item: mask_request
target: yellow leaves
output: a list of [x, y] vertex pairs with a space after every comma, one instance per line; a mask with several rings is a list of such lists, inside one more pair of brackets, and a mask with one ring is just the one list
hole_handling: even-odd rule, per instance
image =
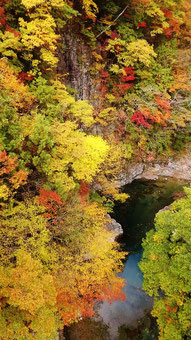
[[42, 60], [47, 63], [47, 64], [52, 66], [55, 65], [55, 67], [58, 61], [58, 58], [52, 53], [50, 53], [50, 51], [44, 48], [41, 48], [40, 51]]
[[[183, 24], [181, 28], [179, 36], [180, 36], [180, 45], [182, 42], [182, 40], [189, 44], [190, 46], [191, 40], [191, 4], [189, 0], [184, 0], [181, 2], [181, 6], [183, 11]], [[187, 50], [188, 52], [188, 49]]]
[[4, 184], [2, 185], [0, 185], [0, 200], [3, 199], [3, 200], [7, 200], [9, 196], [9, 188]]
[[48, 5], [54, 7], [63, 7], [63, 6], [65, 2], [65, 0], [23, 0], [21, 1], [22, 3], [26, 8], [28, 10], [33, 9], [31, 8], [44, 5]]
[[[107, 123], [113, 121], [115, 118], [117, 114], [117, 111], [115, 107], [108, 107], [104, 109], [99, 112], [99, 116], [95, 118], [97, 119], [96, 120], [100, 122], [103, 125], [107, 125]], [[112, 99], [111, 100], [114, 98], [110, 97], [113, 95], [110, 95], [108, 99]]]
[[6, 58], [2, 58], [1, 60], [0, 58], [0, 71], [1, 75], [0, 80], [0, 89], [7, 90], [9, 91], [9, 95], [12, 99], [13, 100], [13, 104], [12, 105], [18, 109], [21, 109], [26, 110], [27, 107], [31, 105], [34, 99], [34, 96], [30, 93], [25, 85], [19, 81], [14, 70], [10, 67]]
[[70, 106], [69, 111], [76, 120], [78, 123], [78, 121], [83, 123], [88, 127], [89, 127], [94, 123], [93, 112], [93, 106], [88, 103], [88, 101], [84, 100], [79, 100], [75, 102]]
[[177, 300], [177, 305], [179, 306], [183, 306], [184, 304], [184, 296], [182, 299], [178, 298], [177, 298], [176, 302]]
[[116, 22], [112, 20], [111, 19], [111, 15], [108, 16], [100, 19], [100, 23], [103, 24], [104, 24], [108, 26], [112, 26], [116, 25]]
[[[30, 52], [34, 50], [34, 48], [40, 48], [41, 59], [51, 67], [55, 67], [58, 60], [54, 53], [57, 47], [57, 42], [59, 35], [55, 33], [56, 25], [54, 19], [50, 13], [52, 7], [62, 7], [64, 4], [64, 2], [60, 0], [45, 1], [43, 0], [32, 0], [34, 1], [23, 0], [22, 2], [23, 4], [29, 12], [30, 21], [26, 21], [22, 18], [19, 18], [20, 29], [21, 35], [21, 40], [26, 50]], [[35, 8], [32, 12], [33, 7]]]
[[109, 103], [114, 103], [116, 100], [115, 96], [109, 93], [108, 94], [107, 93], [105, 97], [108, 99]]
[[119, 190], [115, 187], [117, 187], [117, 181], [118, 177], [125, 165], [125, 159], [129, 159], [131, 156], [132, 151], [130, 146], [127, 144], [118, 143], [117, 145], [115, 141], [110, 141], [109, 147], [110, 146], [108, 154], [106, 159], [102, 166], [102, 171], [101, 171], [97, 174], [96, 179], [101, 185], [102, 191], [104, 195], [111, 195], [114, 199], [124, 201], [128, 198], [128, 195], [119, 194]]
[[21, 186], [25, 184], [26, 184], [28, 173], [22, 170], [20, 170], [16, 172], [16, 169], [18, 166], [16, 157], [12, 158], [4, 151], [0, 151], [0, 200], [7, 200], [10, 195], [11, 199], [16, 194], [16, 190]]
[[138, 141], [138, 146], [141, 150], [145, 150], [145, 146], [147, 141], [147, 137], [143, 135], [140, 135], [139, 142]]
[[21, 40], [24, 46], [27, 50], [32, 51], [36, 47], [41, 47], [40, 51], [41, 53], [41, 57], [47, 64], [51, 66], [51, 65], [55, 66], [57, 62], [57, 58], [53, 54], [56, 48], [56, 44], [59, 36], [54, 32], [56, 25], [52, 16], [44, 10], [43, 17], [41, 17], [40, 13], [36, 12], [35, 15], [31, 15], [31, 19], [28, 23], [22, 18], [19, 19], [20, 27], [22, 38]]
[[64, 110], [70, 106], [71, 105], [75, 103], [75, 98], [67, 92], [66, 87], [65, 85], [58, 80], [51, 82], [51, 84], [56, 90], [56, 92], [54, 96], [53, 95], [53, 99], [58, 101], [62, 106]]
[[[110, 72], [113, 72], [115, 74], [119, 74], [121, 71], [120, 67], [118, 66], [120, 65], [114, 64], [110, 67]], [[123, 72], [123, 75], [126, 75], [125, 71], [123, 70], [124, 74]]]
[[82, 0], [82, 5], [85, 12], [88, 18], [91, 18], [94, 22], [96, 19], [96, 15], [98, 12], [98, 8], [96, 4], [93, 0]]
[[101, 55], [94, 51], [93, 50], [92, 54], [96, 60], [97, 61], [102, 61], [103, 59]]
[[[28, 339], [53, 338], [58, 328], [58, 324], [56, 314], [56, 299], [57, 295], [53, 276], [45, 271], [39, 260], [32, 258], [31, 254], [28, 253], [21, 249], [17, 251], [15, 267], [11, 266], [6, 268], [0, 267], [0, 294], [6, 302], [6, 309], [1, 308], [0, 313], [1, 324], [4, 323], [5, 331], [3, 331], [1, 326], [0, 337], [3, 332], [3, 339], [18, 339], [22, 337]], [[34, 335], [31, 337], [31, 332]]]
[[100, 62], [96, 62], [95, 64], [94, 62], [94, 66], [96, 70], [100, 71], [102, 68], [102, 64]]
[[104, 161], [108, 153], [109, 147], [105, 141], [99, 136], [86, 135], [82, 132], [76, 130], [76, 124], [72, 122], [67, 121], [66, 123], [60, 123], [58, 122], [54, 124], [55, 148], [55, 152], [50, 164], [49, 173], [50, 178], [58, 183], [58, 181], [62, 181], [62, 186], [69, 190], [73, 189], [75, 186], [75, 180], [83, 180], [89, 182], [91, 182], [93, 178], [100, 169], [101, 165]]
[[124, 40], [118, 37], [115, 37], [115, 39], [109, 39], [108, 42], [107, 46], [105, 48], [106, 51], [109, 51], [115, 54], [117, 59], [117, 63], [116, 63], [110, 67], [110, 71], [116, 74], [124, 73], [125, 72], [124, 67], [134, 67], [138, 68], [138, 70], [143, 72], [142, 68], [137, 67], [138, 65], [136, 64], [141, 64], [141, 66], [145, 65], [143, 66], [149, 67], [151, 63], [153, 58], [157, 57], [157, 55], [154, 50], [153, 46], [148, 43], [145, 39], [138, 39], [129, 43], [128, 43]]
[[189, 72], [185, 69], [187, 68], [183, 69], [184, 66], [182, 64], [182, 68], [178, 69], [178, 66], [177, 68], [174, 72], [174, 82], [170, 89], [171, 92], [175, 92], [175, 91], [180, 89], [185, 90], [190, 92], [191, 90], [191, 77], [190, 72]]
[[53, 50], [57, 49], [56, 48], [55, 44], [58, 38], [58, 35], [54, 33], [54, 29], [56, 25], [53, 18], [51, 15], [44, 13], [43, 18], [42, 20], [37, 14], [37, 18], [30, 18], [33, 19], [29, 22], [24, 21], [23, 17], [19, 19], [21, 34], [22, 32], [22, 42], [24, 46], [30, 49], [32, 49], [35, 47], [46, 46]]
[[[149, 45], [149, 44], [146, 40], [142, 39], [138, 39], [137, 41], [132, 42], [127, 45], [126, 49], [129, 56], [129, 61], [127, 66], [130, 65], [134, 66], [134, 63], [138, 62], [142, 63], [146, 66], [149, 67], [149, 66], [151, 62], [151, 57], [156, 57], [157, 55], [154, 51], [153, 46]], [[128, 62], [128, 57], [127, 60]]]
[[17, 57], [17, 55], [15, 51], [20, 51], [22, 47], [22, 45], [20, 41], [20, 37], [15, 35], [13, 32], [7, 31], [4, 32], [0, 31], [0, 52], [3, 56], [8, 57], [10, 57], [16, 59]]
[[[90, 204], [83, 207], [82, 209], [84, 213], [84, 218], [83, 220], [85, 225], [91, 228], [92, 228], [92, 220], [94, 227], [93, 225], [94, 232], [96, 232], [95, 228], [102, 228], [106, 223], [106, 211], [101, 207], [99, 207], [97, 203], [92, 203], [94, 204]], [[93, 220], [92, 218], [93, 216]]]
[[[73, 168], [75, 172], [75, 177], [78, 179], [84, 180], [88, 182], [91, 181], [96, 174], [100, 169], [101, 164], [103, 163], [108, 153], [109, 147], [105, 141], [99, 136], [95, 136], [89, 135], [83, 138], [83, 148], [81, 151], [81, 155], [73, 163]], [[79, 152], [80, 154], [80, 149]]]
[[117, 194], [114, 196], [115, 200], [119, 200], [120, 202], [125, 203], [126, 201], [130, 196], [128, 194], [124, 193], [120, 193], [118, 194]]
[[27, 9], [31, 9], [33, 7], [37, 7], [35, 6], [41, 5], [45, 3], [45, 0], [23, 0], [21, 1], [22, 3], [26, 8]]
[[49, 262], [51, 257], [53, 257], [51, 254], [50, 249], [48, 249], [48, 244], [50, 240], [50, 235], [49, 231], [46, 226], [46, 221], [42, 215], [45, 210], [33, 201], [28, 201], [24, 203], [19, 203], [13, 207], [11, 206], [5, 210], [1, 212], [0, 235], [2, 241], [0, 245], [1, 257], [1, 263], [8, 263], [14, 255], [15, 247], [24, 249], [40, 259], [45, 262]]
[[[32, 314], [45, 304], [45, 286], [44, 284], [48, 278], [49, 280], [49, 284], [53, 283], [50, 277], [46, 277], [42, 271], [42, 266], [39, 261], [33, 259], [30, 254], [27, 254], [24, 250], [19, 250], [17, 256], [17, 264], [16, 268], [9, 269], [6, 275], [2, 273], [1, 278], [1, 284], [4, 288], [0, 290], [0, 292], [3, 296], [7, 298], [7, 302], [13, 306], [27, 311]], [[54, 292], [54, 297], [53, 302], [51, 295], [49, 300], [50, 305], [56, 303], [56, 294], [54, 288], [52, 284], [52, 295]]]

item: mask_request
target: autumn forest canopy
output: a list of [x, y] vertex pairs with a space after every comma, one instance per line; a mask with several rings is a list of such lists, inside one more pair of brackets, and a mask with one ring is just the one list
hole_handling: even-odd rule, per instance
[[[55, 339], [58, 330], [82, 318], [94, 315], [94, 301], [125, 299], [123, 291], [124, 281], [117, 274], [122, 270], [125, 254], [113, 239], [113, 233], [107, 229], [108, 213], [112, 211], [114, 200], [124, 202], [129, 196], [120, 192], [117, 185], [118, 176], [127, 169], [130, 162], [149, 162], [162, 161], [189, 148], [191, 137], [191, 6], [190, 0], [70, 0], [0, 0], [0, 220], [0, 340]], [[158, 319], [160, 339], [170, 340], [189, 339], [191, 326], [190, 319], [191, 304], [190, 249], [191, 230], [190, 217], [191, 211], [190, 192], [187, 188], [187, 197], [174, 203], [171, 211], [159, 214], [156, 220], [156, 231], [152, 231], [144, 242], [145, 252], [141, 266], [145, 279], [145, 290], [156, 297], [153, 312]]]

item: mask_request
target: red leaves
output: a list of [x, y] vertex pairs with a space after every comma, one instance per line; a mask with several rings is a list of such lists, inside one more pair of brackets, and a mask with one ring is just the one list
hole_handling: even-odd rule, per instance
[[100, 85], [99, 89], [101, 93], [101, 96], [104, 97], [106, 96], [104, 95], [106, 95], [108, 91], [106, 86], [102, 85]]
[[[43, 188], [40, 188], [40, 195], [38, 196], [38, 200], [39, 204], [45, 207], [47, 212], [46, 214], [45, 212], [45, 217], [48, 218], [56, 218], [58, 215], [60, 207], [61, 206], [63, 205], [63, 202], [60, 196], [57, 192], [48, 190], [44, 190]], [[53, 221], [54, 225], [55, 224], [57, 223], [55, 219]]]
[[94, 304], [95, 300], [97, 297], [95, 292], [91, 292], [91, 288], [87, 288], [87, 292], [83, 291], [78, 293], [78, 295], [73, 291], [70, 289], [64, 289], [62, 290], [64, 291], [59, 293], [57, 298], [58, 308], [61, 310], [62, 316], [63, 321], [65, 325], [69, 325], [72, 321], [76, 321], [77, 317], [77, 316], [81, 315], [83, 317], [90, 317], [94, 315]]
[[124, 95], [128, 89], [134, 86], [134, 84], [130, 83], [126, 83], [122, 84], [117, 84], [117, 86], [121, 93], [121, 95]]
[[132, 67], [125, 67], [124, 70], [125, 71], [127, 75], [131, 75], [129, 74], [134, 75], [135, 73], [135, 72]]
[[153, 126], [149, 123], [156, 123], [162, 125], [160, 126], [165, 126], [168, 119], [170, 117], [171, 109], [169, 101], [167, 100], [162, 99], [161, 96], [155, 95], [155, 102], [157, 105], [157, 110], [156, 110], [152, 112], [150, 109], [146, 108], [145, 109], [141, 111], [139, 110], [135, 111], [135, 112], [131, 118], [131, 121], [137, 125], [137, 126], [141, 125], [145, 128], [150, 128]]
[[0, 7], [0, 27], [2, 27], [6, 25], [7, 19], [7, 18], [4, 12], [4, 8], [2, 7]]
[[11, 28], [7, 23], [6, 27], [6, 31], [8, 31], [14, 34], [15, 37], [19, 37], [20, 35], [20, 33]]
[[[116, 96], [118, 95], [116, 94], [124, 95], [127, 91], [130, 88], [134, 86], [134, 84], [128, 82], [131, 82], [135, 80], [134, 73], [135, 75], [135, 72], [132, 67], [125, 67], [124, 70], [125, 74], [119, 76], [119, 83], [113, 82], [113, 86], [114, 86], [113, 90], [113, 94]], [[107, 85], [109, 80], [113, 81], [112, 80], [109, 73], [103, 70], [101, 70], [100, 73], [100, 80], [101, 84], [99, 88], [102, 97], [105, 97], [106, 93], [107, 93], [108, 89]]]
[[[20, 36], [20, 33], [11, 28], [7, 23], [7, 18], [4, 11], [4, 8], [2, 7], [0, 7], [0, 28], [4, 28], [6, 32], [7, 31], [8, 31], [14, 34], [15, 38], [16, 37]], [[5, 2], [6, 1], [1, 1], [0, 4], [2, 6]]]
[[39, 200], [40, 204], [41, 204], [46, 207], [47, 206], [49, 206], [50, 201], [51, 203], [53, 202], [59, 204], [63, 204], [62, 200], [60, 196], [57, 192], [48, 190], [44, 190], [43, 188], [40, 188], [40, 193]]
[[163, 12], [166, 18], [167, 17], [172, 17], [172, 12], [170, 11], [163, 10]]
[[111, 32], [110, 39], [115, 40], [113, 39], [119, 38], [119, 36], [116, 31], [117, 30], [115, 30]]
[[124, 17], [130, 18], [131, 16], [127, 13], [123, 14]]
[[167, 28], [163, 30], [164, 35], [166, 36], [167, 40], [170, 40], [172, 37], [172, 33], [170, 28]]
[[32, 74], [28, 73], [20, 72], [18, 75], [19, 80], [24, 83], [26, 81], [31, 81], [35, 78], [34, 77]]
[[145, 21], [143, 21], [140, 25], [139, 23], [137, 27], [140, 28], [145, 28], [147, 25]]
[[106, 85], [110, 76], [109, 73], [103, 70], [100, 70], [100, 79], [101, 85], [100, 83], [99, 89], [101, 93], [101, 96], [104, 97], [105, 97], [106, 94], [108, 90], [107, 89]]
[[[94, 287], [88, 284], [88, 282], [83, 281], [83, 283], [79, 281], [77, 284], [78, 286], [78, 292], [76, 292], [75, 286], [73, 290], [69, 288], [63, 288], [59, 293], [57, 297], [57, 302], [59, 310], [61, 311], [63, 320], [65, 325], [70, 325], [71, 321], [75, 321], [77, 316], [81, 315], [83, 317], [91, 317], [95, 314], [94, 307], [96, 300], [101, 301], [108, 300], [109, 303], [112, 303], [114, 301], [125, 301], [126, 296], [122, 289], [125, 285], [125, 281], [119, 278], [115, 278], [117, 279], [112, 283], [107, 285], [106, 284], [99, 287]], [[96, 288], [98, 289], [96, 292]]]
[[79, 192], [81, 199], [82, 202], [84, 202], [89, 194], [90, 192], [90, 190], [89, 183], [85, 183], [81, 181], [80, 182], [80, 187]]
[[169, 27], [167, 28], [163, 28], [163, 32], [167, 39], [170, 40], [172, 37], [172, 35], [175, 31], [175, 33], [179, 31], [180, 29], [180, 24], [178, 20], [174, 17], [173, 18], [173, 13], [170, 11], [163, 10], [164, 15], [168, 20]]
[[170, 313], [177, 313], [178, 309], [178, 306], [171, 307], [168, 303], [168, 302], [169, 301], [165, 302], [166, 307], [166, 311]]
[[127, 75], [122, 75], [120, 79], [122, 83], [123, 84], [116, 84], [116, 85], [120, 91], [120, 94], [123, 95], [125, 94], [128, 89], [134, 86], [134, 84], [133, 83], [129, 83], [129, 81], [131, 81], [135, 80], [134, 73], [135, 75], [135, 72], [132, 67], [125, 67], [124, 70], [126, 74]]
[[130, 75], [128, 76], [124, 76], [124, 74], [121, 78], [122, 81], [125, 82], [131, 81], [135, 80], [135, 77]]
[[171, 109], [169, 101], [163, 99], [159, 96], [155, 95], [155, 103], [163, 109], [166, 111], [164, 112], [169, 112]]
[[141, 111], [137, 111], [139, 110], [135, 111], [135, 112], [131, 118], [131, 120], [134, 124], [135, 122], [137, 126], [141, 125], [145, 128], [150, 128], [151, 126], [146, 120], [145, 113]]
[[110, 75], [109, 74], [109, 73], [103, 70], [100, 70], [100, 79], [101, 83], [106, 83]]

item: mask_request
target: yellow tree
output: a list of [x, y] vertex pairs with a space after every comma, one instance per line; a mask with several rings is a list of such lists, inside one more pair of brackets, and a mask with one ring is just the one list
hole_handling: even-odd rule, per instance
[[[21, 40], [25, 50], [25, 58], [31, 60], [34, 67], [38, 66], [40, 62], [39, 59], [33, 59], [33, 53], [36, 49], [40, 52], [40, 56], [41, 60], [47, 64], [49, 68], [55, 67], [58, 60], [55, 54], [56, 49], [59, 36], [56, 32], [56, 24], [51, 12], [54, 10], [64, 11], [63, 10], [66, 4], [66, 2], [62, 0], [31, 0], [33, 1], [26, 0], [22, 0], [22, 4], [25, 6], [29, 20], [25, 20], [22, 18], [19, 19], [20, 26]], [[71, 15], [76, 12], [71, 11]]]
[[59, 193], [66, 194], [71, 190], [75, 188], [79, 180], [82, 180], [87, 182], [91, 182], [96, 174], [100, 169], [107, 155], [109, 148], [106, 141], [105, 141], [99, 136], [86, 135], [84, 132], [77, 130], [77, 124], [68, 121], [64, 123], [55, 122], [53, 128], [55, 144], [55, 149], [48, 172], [49, 179], [56, 187]]

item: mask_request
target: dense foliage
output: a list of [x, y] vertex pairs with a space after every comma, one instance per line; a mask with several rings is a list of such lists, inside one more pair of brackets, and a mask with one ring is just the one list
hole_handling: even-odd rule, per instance
[[191, 329], [190, 325], [191, 315], [191, 300], [190, 296], [191, 280], [190, 270], [191, 256], [191, 247], [190, 243], [191, 235], [191, 189], [186, 187], [185, 191], [188, 197], [180, 199], [173, 203], [167, 211], [160, 212], [156, 215], [155, 222], [155, 230], [150, 231], [143, 243], [144, 251], [140, 267], [144, 275], [144, 281], [143, 288], [152, 296], [154, 296], [154, 307], [152, 313], [157, 319], [160, 331], [160, 339], [177, 339], [175, 340], [188, 339], [191, 337]]
[[[124, 256], [116, 242], [111, 241], [113, 234], [106, 229], [107, 212], [112, 210], [113, 200], [125, 200], [128, 196], [120, 193], [116, 186], [116, 179], [131, 158], [152, 162], [158, 157], [166, 157], [187, 145], [191, 137], [190, 93], [191, 87], [190, 64], [191, 56], [189, 50], [191, 40], [190, 13], [191, 9], [188, 0], [106, 0], [80, 0], [76, 1], [58, 0], [0, 0], [0, 94], [1, 98], [0, 115], [0, 241], [0, 338], [9, 340], [16, 339], [54, 339], [57, 330], [83, 317], [93, 315], [94, 301], [123, 299], [123, 280], [116, 275], [121, 269]], [[94, 88], [90, 96], [84, 100], [79, 95], [80, 88], [71, 87], [81, 75], [84, 66], [91, 81], [83, 86]], [[63, 58], [71, 53], [73, 46], [67, 46], [70, 42], [77, 41], [79, 52], [76, 65], [63, 63]]]

